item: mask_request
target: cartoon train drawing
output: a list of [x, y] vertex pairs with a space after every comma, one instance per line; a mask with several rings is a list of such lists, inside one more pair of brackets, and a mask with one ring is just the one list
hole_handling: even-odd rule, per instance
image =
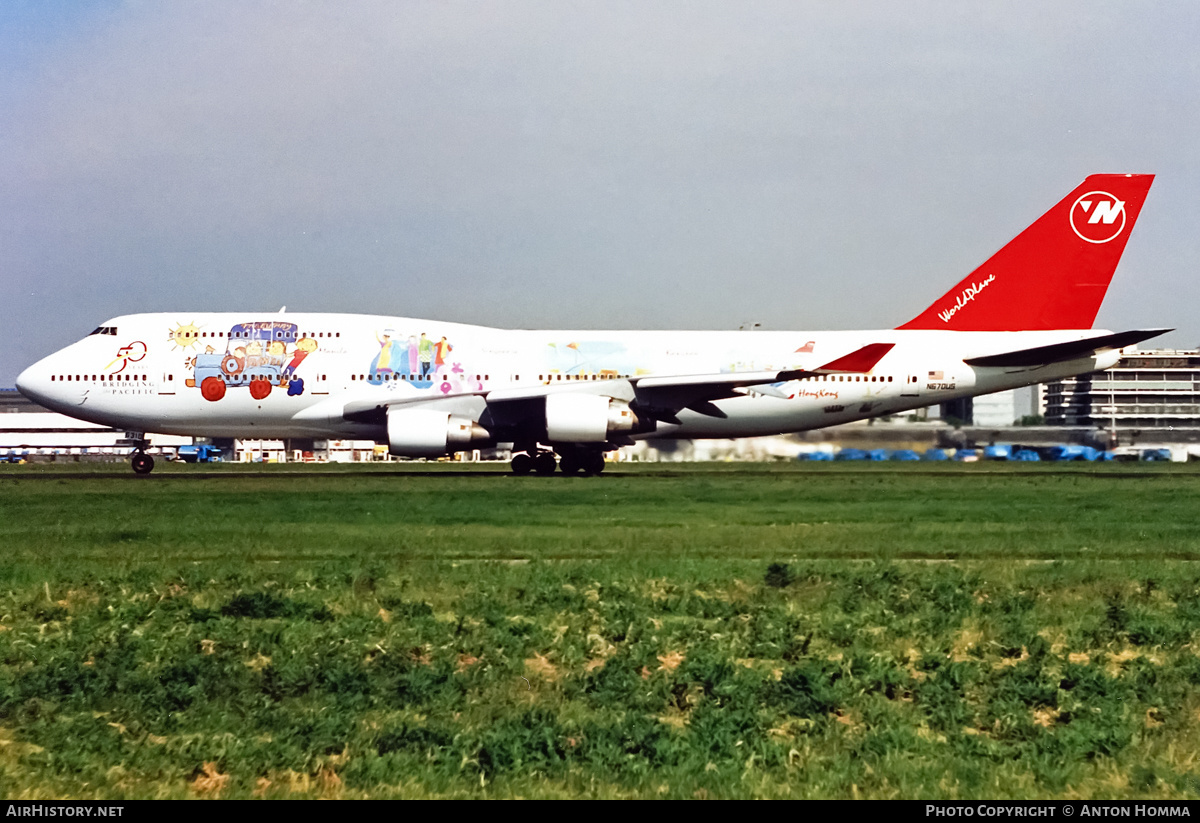
[[304, 381], [294, 377], [295, 370], [307, 355], [316, 349], [316, 341], [309, 337], [300, 337], [297, 324], [275, 321], [236, 324], [230, 329], [225, 354], [201, 353], [195, 356], [194, 384], [199, 386], [203, 397], [214, 402], [223, 398], [229, 387], [247, 386], [252, 399], [262, 400], [270, 394], [274, 386], [288, 387], [289, 395], [302, 394]]

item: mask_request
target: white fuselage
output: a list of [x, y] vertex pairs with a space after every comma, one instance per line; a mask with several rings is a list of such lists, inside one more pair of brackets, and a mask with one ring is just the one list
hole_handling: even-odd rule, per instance
[[601, 393], [642, 375], [693, 375], [779, 369], [813, 369], [871, 342], [896, 344], [869, 373], [819, 376], [740, 390], [738, 396], [715, 401], [724, 418], [683, 409], [676, 423], [664, 423], [637, 437], [728, 438], [803, 431], [1108, 368], [1120, 357], [1116, 350], [1048, 366], [1024, 368], [982, 368], [965, 365], [964, 359], [1104, 335], [1100, 330], [1005, 332], [904, 331], [752, 332], [676, 331], [523, 331], [396, 317], [336, 314], [133, 314], [108, 321], [94, 333], [29, 367], [18, 380], [20, 390], [49, 408], [75, 417], [128, 430], [211, 437], [385, 438], [378, 423], [345, 420], [341, 411], [351, 402], [412, 398], [447, 398], [458, 414], [482, 411], [488, 391], [549, 385]]

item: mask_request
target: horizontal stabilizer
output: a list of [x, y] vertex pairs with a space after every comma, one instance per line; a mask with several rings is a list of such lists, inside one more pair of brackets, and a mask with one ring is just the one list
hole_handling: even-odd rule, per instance
[[867, 373], [896, 345], [891, 343], [872, 343], [816, 369], [812, 371], [819, 374], [828, 373]]
[[1173, 329], [1152, 329], [1148, 330], [1134, 330], [1074, 341], [966, 359], [965, 363], [970, 366], [993, 367], [1024, 367], [1044, 365], [1087, 357], [1098, 352], [1122, 348], [1167, 333]]

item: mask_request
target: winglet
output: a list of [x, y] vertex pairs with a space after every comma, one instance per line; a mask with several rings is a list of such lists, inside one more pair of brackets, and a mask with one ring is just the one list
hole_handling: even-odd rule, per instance
[[816, 373], [829, 373], [833, 372], [848, 373], [867, 373], [896, 345], [891, 343], [871, 343], [855, 351], [813, 370]]

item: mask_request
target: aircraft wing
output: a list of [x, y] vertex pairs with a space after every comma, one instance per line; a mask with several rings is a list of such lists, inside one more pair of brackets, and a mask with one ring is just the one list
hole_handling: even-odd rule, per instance
[[1119, 349], [1166, 333], [1174, 329], [1147, 329], [1122, 332], [1096, 337], [978, 357], [965, 359], [966, 365], [988, 367], [1024, 367], [1039, 366], [1086, 357], [1102, 351]]
[[895, 344], [872, 343], [814, 369], [803, 369], [699, 375], [647, 376], [631, 379], [634, 385], [638, 407], [650, 416], [668, 423], [678, 423], [677, 412], [686, 409], [710, 416], [722, 418], [726, 416], [712, 401], [738, 396], [740, 389], [786, 382], [816, 375], [831, 374], [864, 373], [870, 371]]
[[605, 396], [634, 403], [647, 416], [669, 423], [678, 423], [677, 413], [685, 409], [716, 417], [726, 416], [712, 401], [740, 396], [739, 389], [790, 381], [821, 374], [865, 373], [871, 370], [895, 345], [888, 343], [872, 343], [814, 369], [791, 369], [673, 375], [644, 375], [612, 380], [569, 382], [514, 388], [504, 388], [439, 396], [420, 396], [364, 399], [347, 402], [341, 410], [345, 419], [367, 422], [380, 418], [389, 407], [404, 406], [443, 409], [461, 414], [486, 410], [494, 417], [507, 423], [515, 423], [525, 415], [529, 406], [553, 394], [582, 393]]

